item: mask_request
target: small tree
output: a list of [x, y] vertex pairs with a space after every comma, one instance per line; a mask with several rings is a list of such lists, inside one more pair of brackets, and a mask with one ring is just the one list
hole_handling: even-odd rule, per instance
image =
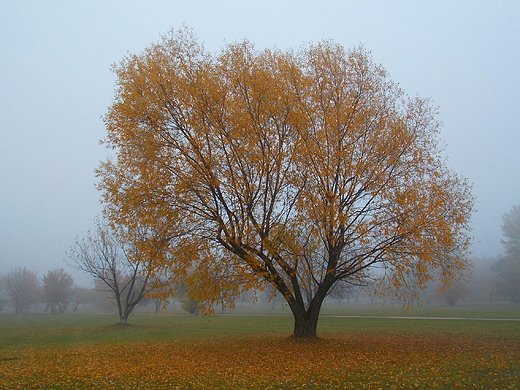
[[503, 214], [503, 223], [502, 227], [503, 235], [507, 238], [500, 241], [504, 247], [504, 252], [499, 261], [492, 265], [492, 269], [496, 274], [499, 281], [497, 288], [497, 292], [506, 299], [512, 302], [520, 303], [520, 206], [514, 206], [509, 213]]
[[435, 298], [445, 303], [450, 306], [454, 306], [457, 301], [466, 297], [469, 293], [469, 289], [467, 285], [463, 281], [459, 281], [459, 282], [452, 284], [448, 286], [440, 287], [435, 290]]
[[76, 312], [79, 306], [82, 305], [84, 306], [92, 301], [91, 296], [91, 290], [84, 287], [76, 286], [72, 288], [71, 296], [71, 300], [72, 308], [73, 312]]
[[6, 294], [10, 303], [17, 314], [20, 313], [27, 312], [32, 304], [36, 303], [38, 299], [38, 294], [40, 291], [40, 285], [36, 273], [24, 267], [18, 267], [2, 277], [2, 283]]
[[72, 297], [72, 291], [73, 279], [71, 275], [67, 273], [62, 269], [49, 270], [43, 278], [42, 289], [42, 296], [43, 302], [47, 304], [46, 312], [50, 308], [52, 313], [63, 313], [71, 301]]
[[468, 298], [475, 302], [485, 302], [492, 303], [496, 298], [497, 280], [497, 276], [492, 270], [492, 266], [499, 258], [484, 258], [474, 257], [472, 260], [474, 264], [473, 271], [468, 287], [469, 291]]
[[145, 296], [138, 305], [145, 307], [151, 304], [153, 305], [155, 312], [155, 314], [159, 314], [169, 303], [169, 297], [166, 298], [158, 297]]
[[334, 299], [340, 301], [344, 299], [348, 302], [352, 299], [356, 300], [359, 294], [359, 288], [362, 286], [357, 286], [346, 283], [337, 283], [331, 291], [330, 290], [329, 296]]
[[120, 324], [127, 324], [129, 315], [145, 295], [170, 284], [170, 278], [158, 277], [159, 270], [150, 268], [152, 253], [146, 253], [139, 251], [136, 247], [128, 238], [128, 232], [114, 229], [101, 220], [97, 220], [95, 231], [89, 231], [83, 240], [78, 239], [68, 255], [74, 261], [74, 266], [90, 275], [97, 281], [96, 286], [103, 291], [109, 293], [109, 297], [115, 299], [118, 309]]
[[6, 296], [4, 292], [4, 287], [2, 282], [2, 278], [0, 276], [0, 312], [2, 312], [7, 304], [8, 302], [6, 298]]
[[183, 280], [175, 286], [175, 292], [174, 296], [181, 304], [181, 308], [188, 313], [198, 315], [199, 313], [199, 302], [196, 297], [194, 293], [194, 289], [192, 285], [188, 284]]

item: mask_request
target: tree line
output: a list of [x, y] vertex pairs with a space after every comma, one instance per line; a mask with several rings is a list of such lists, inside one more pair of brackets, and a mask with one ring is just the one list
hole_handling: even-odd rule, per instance
[[16, 267], [0, 278], [0, 291], [2, 299], [2, 307], [7, 303], [11, 305], [16, 314], [29, 312], [30, 307], [38, 303], [42, 303], [46, 305], [45, 312], [49, 311], [53, 313], [63, 313], [71, 304], [74, 305], [76, 291], [73, 285], [73, 277], [61, 268], [48, 271], [40, 280], [35, 272], [24, 267]]
[[[107, 288], [104, 282], [98, 278], [94, 278], [92, 287], [79, 286], [75, 284], [71, 275], [61, 268], [50, 270], [40, 279], [36, 272], [25, 267], [16, 267], [9, 272], [0, 276], [0, 312], [9, 311], [20, 314], [37, 311], [37, 310], [52, 314], [75, 313], [80, 309], [110, 311], [117, 309], [120, 302], [126, 302], [128, 290], [122, 289], [119, 299], [112, 290]], [[161, 312], [169, 302], [164, 299], [146, 295], [142, 295], [138, 299], [134, 299], [131, 306], [120, 311], [120, 322], [125, 323], [129, 315], [137, 305], [146, 306], [152, 304], [156, 314]], [[180, 302], [183, 310], [190, 313], [197, 313], [197, 302], [189, 296], [186, 289], [182, 286], [176, 286], [176, 294], [170, 298]], [[117, 279], [118, 283], [123, 284], [128, 281], [131, 275], [118, 274]]]

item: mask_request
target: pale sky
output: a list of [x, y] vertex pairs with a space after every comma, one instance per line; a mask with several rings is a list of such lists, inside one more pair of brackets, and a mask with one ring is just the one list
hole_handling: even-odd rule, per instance
[[431, 97], [440, 110], [439, 118], [444, 124], [441, 135], [445, 143], [449, 166], [472, 182], [477, 208], [472, 224], [475, 242], [472, 248], [475, 256], [495, 256], [501, 252], [501, 215], [520, 202], [520, 55], [520, 0], [408, 1], [329, 0], [197, 1], [93, 0], [47, 1], [0, 0], [0, 275], [17, 266], [27, 266], [42, 276], [47, 270], [62, 267], [80, 280], [79, 274], [64, 263], [65, 254], [77, 236], [83, 236], [101, 210], [100, 197], [95, 188], [94, 170], [109, 153], [97, 143], [106, 134], [102, 118], [113, 98], [115, 78], [109, 67], [128, 53], [139, 53], [171, 28], [178, 29], [184, 24], [192, 28], [208, 50], [216, 52], [225, 44], [247, 38], [259, 47], [298, 48], [307, 42], [331, 39], [348, 48], [362, 43], [410, 96]]

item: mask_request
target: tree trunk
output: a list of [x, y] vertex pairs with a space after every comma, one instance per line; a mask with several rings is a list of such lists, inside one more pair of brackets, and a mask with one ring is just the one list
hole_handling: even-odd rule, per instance
[[333, 284], [333, 278], [332, 274], [326, 277], [312, 299], [306, 310], [302, 300], [292, 300], [288, 301], [290, 307], [294, 317], [294, 329], [292, 337], [299, 339], [310, 339], [317, 338], [317, 326], [322, 304], [329, 290]]
[[312, 300], [307, 310], [301, 307], [297, 307], [291, 308], [294, 318], [294, 329], [292, 337], [300, 339], [308, 339], [317, 338], [317, 326], [320, 312], [323, 301], [326, 295], [326, 290], [317, 293]]
[[128, 320], [128, 317], [130, 313], [126, 312], [125, 312], [123, 316], [120, 317], [120, 324], [127, 324]]
[[294, 329], [292, 337], [299, 339], [310, 339], [317, 338], [317, 330], [318, 316], [308, 316], [308, 311], [302, 316], [298, 316], [294, 315]]

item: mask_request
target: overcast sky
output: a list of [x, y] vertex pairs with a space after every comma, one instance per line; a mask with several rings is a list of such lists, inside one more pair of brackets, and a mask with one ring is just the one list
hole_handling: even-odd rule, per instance
[[241, 1], [114, 1], [106, 0], [44, 1], [0, 0], [0, 275], [17, 266], [27, 266], [42, 275], [49, 269], [64, 267], [75, 276], [79, 274], [64, 263], [64, 254], [74, 242], [76, 236], [83, 236], [101, 210], [93, 171], [109, 153], [98, 143], [105, 133], [102, 117], [113, 99], [115, 78], [109, 67], [128, 53], [139, 53], [171, 28], [178, 29], [184, 24], [192, 28], [209, 51], [217, 51], [226, 43], [247, 38], [259, 47], [297, 48], [306, 42], [332, 39], [346, 47], [363, 44], [410, 96], [431, 97], [440, 110], [439, 118], [444, 124], [441, 136], [447, 146], [448, 165], [472, 182], [478, 210], [473, 218], [474, 254], [478, 256], [495, 256], [501, 252], [501, 215], [520, 202], [520, 0], [417, 1], [283, 0]]

